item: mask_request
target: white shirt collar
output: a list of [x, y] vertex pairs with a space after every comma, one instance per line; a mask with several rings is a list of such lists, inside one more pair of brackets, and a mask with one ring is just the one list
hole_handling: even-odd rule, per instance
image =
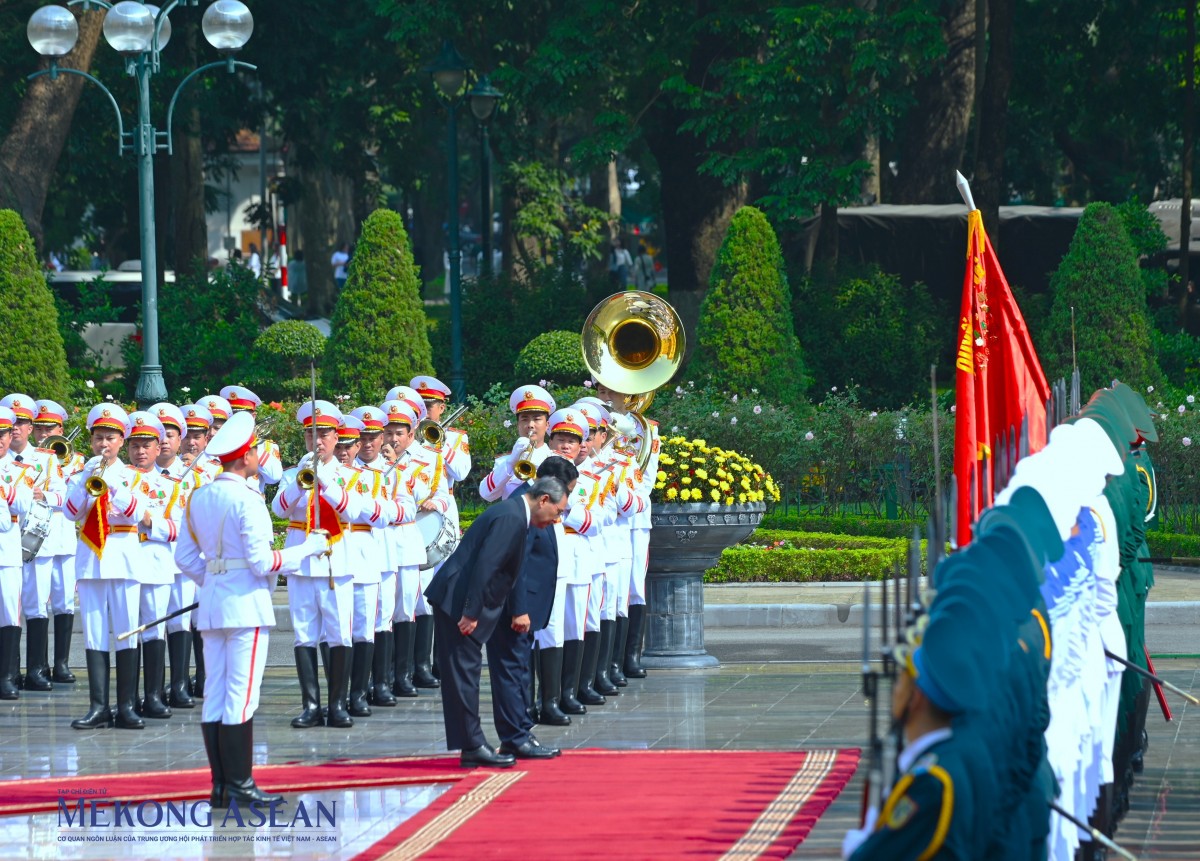
[[931, 747], [952, 736], [952, 729], [947, 727], [931, 731], [917, 738], [900, 753], [897, 760], [897, 766], [900, 773], [906, 773], [917, 759]]

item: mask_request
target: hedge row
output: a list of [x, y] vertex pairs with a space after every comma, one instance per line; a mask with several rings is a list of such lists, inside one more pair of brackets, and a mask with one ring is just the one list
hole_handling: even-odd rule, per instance
[[745, 540], [742, 544], [768, 547], [785, 541], [784, 549], [835, 550], [846, 549], [857, 549], [898, 550], [907, 553], [908, 539], [887, 537], [856, 535], [799, 530], [775, 529], [765, 529], [760, 527]]
[[876, 518], [844, 516], [786, 515], [767, 514], [763, 519], [759, 530], [779, 530], [859, 536], [871, 536], [895, 539], [910, 539], [914, 528], [919, 529], [921, 536], [925, 534], [926, 520], [888, 520]]
[[739, 546], [726, 549], [715, 567], [706, 571], [704, 579], [706, 583], [803, 582], [860, 582], [864, 580], [880, 580], [891, 576], [897, 563], [904, 567], [907, 551], [888, 549], [798, 550], [781, 549], [768, 551], [753, 547]]
[[1200, 556], [1200, 535], [1164, 532], [1148, 532], [1147, 541], [1152, 556], [1184, 556], [1195, 557]]

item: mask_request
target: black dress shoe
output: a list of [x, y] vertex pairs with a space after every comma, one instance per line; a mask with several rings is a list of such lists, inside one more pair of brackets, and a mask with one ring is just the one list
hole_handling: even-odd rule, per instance
[[489, 745], [485, 744], [474, 749], [461, 751], [460, 760], [460, 766], [469, 768], [481, 766], [505, 768], [514, 766], [516, 759], [512, 753], [498, 753]]
[[543, 746], [536, 738], [531, 737], [522, 744], [514, 747], [506, 743], [502, 743], [498, 751], [500, 755], [509, 755], [519, 759], [547, 759], [561, 756], [561, 749]]

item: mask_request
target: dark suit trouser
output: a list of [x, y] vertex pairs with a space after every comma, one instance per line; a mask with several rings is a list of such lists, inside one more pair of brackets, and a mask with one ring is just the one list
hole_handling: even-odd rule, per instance
[[437, 661], [440, 673], [442, 703], [448, 750], [470, 750], [485, 745], [486, 739], [481, 728], [479, 713], [480, 682], [482, 667], [482, 646], [472, 637], [462, 635], [456, 621], [434, 605], [433, 612], [435, 630]]
[[532, 633], [517, 633], [502, 619], [487, 643], [487, 658], [492, 691], [493, 718], [500, 740], [514, 746], [519, 746], [527, 741], [533, 725], [526, 710], [528, 689], [530, 682], [530, 661], [533, 639]]

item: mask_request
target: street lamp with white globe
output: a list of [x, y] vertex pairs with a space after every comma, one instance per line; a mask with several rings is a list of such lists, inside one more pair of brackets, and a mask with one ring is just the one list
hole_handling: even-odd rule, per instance
[[[30, 80], [45, 74], [55, 81], [60, 73], [80, 76], [97, 85], [108, 98], [116, 114], [119, 155], [132, 153], [137, 157], [138, 175], [143, 331], [143, 357], [135, 397], [141, 409], [168, 398], [159, 359], [153, 157], [158, 152], [173, 153], [172, 134], [174, 109], [182, 89], [195, 77], [216, 67], [256, 69], [254, 65], [233, 59], [233, 54], [246, 44], [253, 30], [253, 17], [242, 0], [214, 0], [201, 18], [204, 37], [225, 58], [196, 68], [181, 81], [169, 102], [165, 131], [156, 130], [150, 119], [150, 80], [160, 68], [160, 55], [172, 36], [169, 14], [178, 6], [198, 6], [198, 0], [168, 0], [163, 7], [129, 0], [113, 3], [103, 0], [69, 0], [65, 6], [51, 5], [41, 7], [32, 14], [27, 25], [27, 38], [36, 52], [49, 59], [49, 67], [29, 76]], [[85, 71], [58, 66], [58, 61], [72, 51], [78, 38], [78, 25], [70, 6], [80, 6], [85, 13], [95, 6], [106, 10], [102, 34], [111, 47], [125, 57], [126, 73], [135, 80], [138, 118], [136, 128], [127, 131], [115, 96], [101, 81]]]

